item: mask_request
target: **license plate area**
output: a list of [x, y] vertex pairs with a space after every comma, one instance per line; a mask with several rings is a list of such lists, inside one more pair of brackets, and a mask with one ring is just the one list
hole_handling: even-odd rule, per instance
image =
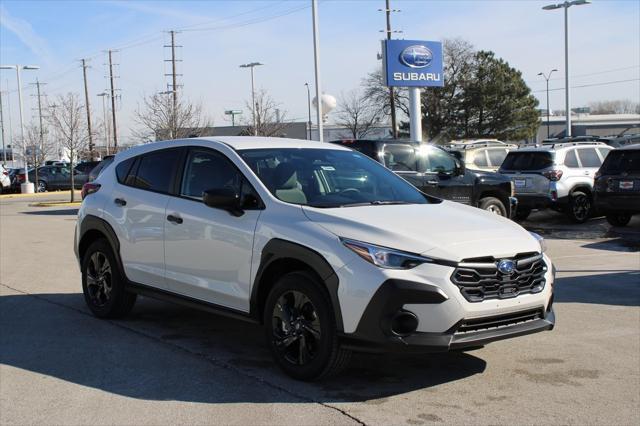
[[619, 181], [619, 188], [623, 190], [629, 190], [633, 189], [634, 185], [634, 181]]
[[524, 188], [527, 186], [527, 182], [526, 179], [514, 179], [514, 186], [517, 188]]

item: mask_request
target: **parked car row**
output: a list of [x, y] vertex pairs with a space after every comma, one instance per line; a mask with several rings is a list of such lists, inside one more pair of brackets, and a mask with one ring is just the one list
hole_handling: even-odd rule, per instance
[[[625, 151], [614, 156], [607, 167], [602, 165], [614, 146], [593, 140], [590, 136], [570, 139], [544, 141], [541, 145], [521, 148], [495, 140], [458, 141], [445, 147], [403, 140], [338, 140], [333, 142], [362, 152], [398, 174], [427, 194], [477, 207], [518, 220], [525, 220], [534, 209], [550, 208], [564, 213], [576, 223], [583, 223], [595, 214], [605, 214], [610, 223], [619, 226], [628, 223], [632, 214], [640, 210], [636, 205], [640, 192], [640, 181], [636, 180], [638, 160], [634, 160], [639, 145], [623, 145]], [[611, 167], [623, 175], [617, 178], [608, 176], [605, 191], [597, 198], [594, 181], [597, 176], [603, 182], [602, 175]], [[490, 171], [496, 166], [498, 173]]]
[[[90, 181], [91, 173], [102, 161], [90, 161], [79, 163], [72, 170], [67, 163], [56, 161], [47, 161], [46, 165], [38, 167], [37, 176], [35, 168], [29, 168], [29, 181], [34, 183], [36, 193], [57, 190], [69, 190], [71, 187], [71, 173], [74, 173], [74, 189], [80, 189], [86, 182]], [[20, 192], [20, 185], [25, 182], [25, 172], [24, 168], [18, 168], [8, 169], [2, 166], [2, 177], [0, 181], [2, 185], [2, 193], [9, 192]]]

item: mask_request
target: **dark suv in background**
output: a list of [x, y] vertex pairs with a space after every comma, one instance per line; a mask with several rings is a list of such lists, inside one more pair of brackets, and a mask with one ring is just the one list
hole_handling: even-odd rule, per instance
[[466, 169], [463, 163], [441, 147], [432, 144], [406, 140], [389, 140], [347, 139], [332, 141], [334, 143], [349, 147], [374, 159], [404, 178], [425, 193], [440, 198], [474, 206], [507, 217], [512, 217], [515, 213], [517, 201], [513, 196], [513, 187], [510, 179], [497, 173], [471, 170]]
[[606, 215], [607, 221], [614, 226], [624, 226], [628, 224], [633, 214], [640, 214], [640, 143], [613, 150], [609, 153], [601, 167], [595, 176], [595, 183], [594, 200], [596, 211]]

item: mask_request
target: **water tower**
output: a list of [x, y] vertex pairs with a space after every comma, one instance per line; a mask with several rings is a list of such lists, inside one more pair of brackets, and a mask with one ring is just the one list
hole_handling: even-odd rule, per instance
[[[321, 102], [323, 118], [323, 122], [326, 122], [328, 118], [328, 114], [337, 107], [337, 101], [335, 97], [329, 94], [323, 93], [321, 96]], [[317, 98], [314, 98], [312, 102], [315, 109], [317, 109]]]

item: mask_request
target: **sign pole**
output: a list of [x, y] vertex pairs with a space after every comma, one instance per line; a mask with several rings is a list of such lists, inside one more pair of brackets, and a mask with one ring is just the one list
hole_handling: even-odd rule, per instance
[[421, 108], [420, 87], [409, 87], [409, 103], [410, 125], [410, 139], [416, 141], [422, 142], [422, 125], [421, 118], [422, 120]]

